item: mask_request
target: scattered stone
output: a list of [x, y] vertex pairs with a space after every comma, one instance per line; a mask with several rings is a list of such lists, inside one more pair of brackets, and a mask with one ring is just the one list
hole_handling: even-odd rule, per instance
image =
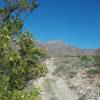
[[[44, 92], [41, 94], [44, 98], [40, 100], [52, 100], [49, 98], [54, 97], [51, 99], [56, 100], [100, 100], [100, 78], [97, 77], [97, 79], [94, 75], [88, 76], [87, 72], [88, 68], [80, 68], [76, 70], [74, 69], [76, 65], [74, 65], [74, 61], [76, 62], [76, 59], [72, 61], [65, 64], [67, 65], [63, 68], [63, 72], [62, 70], [62, 67], [65, 65], [63, 63], [63, 66], [62, 65], [60, 70], [59, 68], [59, 73], [63, 75], [61, 76], [57, 76], [56, 70], [55, 72], [57, 66], [59, 65], [57, 64], [55, 64], [55, 58], [50, 58], [52, 59], [49, 59], [45, 62], [48, 67], [49, 72], [46, 78], [47, 80], [48, 78], [49, 82], [46, 82], [47, 85], [48, 83], [48, 89], [44, 89]], [[39, 82], [35, 82], [38, 83], [45, 83], [41, 81], [43, 80], [41, 79], [40, 79]], [[73, 63], [72, 71], [71, 68], [68, 66], [72, 65]], [[67, 58], [69, 61], [73, 58]], [[61, 59], [60, 64], [62, 64], [62, 60]], [[68, 78], [65, 77], [67, 76]], [[49, 93], [48, 91], [49, 88]], [[56, 99], [55, 97], [56, 94]], [[53, 80], [51, 81], [49, 80]]]
[[84, 95], [80, 97], [79, 100], [86, 100], [86, 96]]
[[99, 82], [95, 85], [100, 88], [100, 84]]

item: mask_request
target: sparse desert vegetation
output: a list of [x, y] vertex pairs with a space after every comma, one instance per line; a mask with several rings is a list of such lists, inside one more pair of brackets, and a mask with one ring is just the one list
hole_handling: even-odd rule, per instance
[[[34, 27], [31, 24], [30, 18], [28, 18], [28, 22], [26, 20], [27, 15], [33, 12], [39, 5], [38, 0], [1, 0], [0, 3], [0, 100], [100, 100], [100, 48], [94, 49], [83, 49], [65, 43], [61, 40], [53, 40], [48, 42], [42, 43], [33, 37], [33, 33], [28, 30], [24, 30], [24, 22], [29, 24], [32, 29], [37, 27], [37, 23]], [[74, 5], [72, 1], [68, 5], [62, 6], [62, 3], [69, 1], [71, 0], [45, 0], [47, 2], [52, 1], [53, 6], [50, 5], [50, 3], [46, 3], [47, 9], [39, 11], [47, 12], [41, 17], [38, 13], [35, 17], [39, 23], [38, 28], [44, 33], [44, 29], [46, 30], [46, 34], [50, 27], [50, 33], [52, 27], [55, 32], [59, 32], [59, 29], [62, 27], [66, 29], [72, 30], [71, 35], [79, 26], [79, 31], [85, 24], [83, 22], [85, 22], [86, 24], [86, 20], [82, 21], [83, 26], [80, 26], [75, 25], [76, 21], [81, 24], [81, 22], [77, 20], [83, 18], [83, 14], [76, 13], [77, 11], [79, 9], [79, 12], [81, 13], [80, 5], [78, 6], [79, 3]], [[65, 11], [74, 10], [72, 9], [66, 10], [64, 9], [69, 6], [70, 7], [74, 7], [78, 8], [78, 9], [74, 11], [68, 12], [66, 13], [71, 14], [70, 18], [67, 14], [67, 17], [64, 15], [64, 18], [62, 16], [55, 16], [54, 21], [52, 20], [53, 16], [52, 14], [56, 15], [58, 10], [60, 15], [63, 15]], [[92, 17], [88, 17], [88, 23], [86, 26], [90, 26], [88, 24], [92, 26], [89, 22], [89, 18], [92, 19]], [[45, 33], [45, 38], [41, 35], [40, 37], [47, 40], [47, 36]], [[85, 28], [89, 33], [89, 29], [94, 32], [91, 28]], [[57, 18], [57, 20], [61, 19], [60, 23], [55, 21]], [[52, 10], [53, 13], [51, 14], [47, 11]], [[66, 40], [64, 33], [64, 36], [61, 34], [64, 40]], [[48, 35], [48, 41], [52, 37]], [[61, 9], [52, 8], [57, 6]], [[72, 12], [74, 12], [75, 14], [73, 19]], [[33, 15], [31, 15], [32, 20], [35, 22], [35, 19], [33, 20]], [[60, 28], [54, 27], [58, 25], [60, 25]], [[88, 36], [86, 31], [86, 36], [84, 36], [87, 39]], [[90, 15], [97, 15], [95, 10], [95, 13]], [[47, 17], [48, 16], [50, 16], [50, 21]], [[82, 7], [83, 6], [86, 3], [82, 3]], [[89, 14], [93, 11], [88, 11], [90, 12], [86, 14]], [[45, 27], [42, 31], [42, 26]], [[65, 22], [67, 22], [67, 29]], [[85, 31], [82, 30], [83, 33], [85, 34]], [[84, 37], [82, 37], [80, 34], [80, 39]], [[77, 39], [74, 40], [79, 43]], [[86, 45], [88, 43], [81, 43]], [[70, 36], [73, 38], [75, 35]], [[49, 20], [51, 26], [49, 26]], [[51, 22], [55, 22], [52, 25]], [[46, 23], [46, 26], [42, 25]], [[45, 19], [43, 16], [47, 16], [46, 17]], [[72, 22], [72, 26], [70, 29], [71, 24]], [[47, 21], [45, 23], [44, 19]], [[93, 22], [98, 22], [98, 20]], [[63, 27], [62, 23], [65, 25]], [[82, 12], [84, 9], [82, 8]], [[97, 24], [95, 23], [95, 27]], [[39, 0], [42, 1], [43, 3], [43, 0]], [[89, 35], [92, 36], [92, 34]], [[90, 0], [85, 0], [88, 1]], [[67, 33], [69, 32], [64, 32]]]
[[[55, 97], [55, 99], [53, 100], [62, 100], [62, 97], [66, 99], [67, 100], [96, 100], [94, 99], [99, 100], [100, 98], [100, 73], [96, 72], [95, 66], [92, 65], [95, 65], [94, 62], [95, 61], [94, 56], [80, 56], [82, 57], [67, 56], [65, 57], [61, 56], [59, 57], [53, 58], [49, 58], [46, 62], [46, 64], [48, 68], [48, 73], [46, 77], [45, 79], [44, 77], [44, 88], [43, 93], [44, 95], [41, 94], [41, 97], [43, 97], [43, 100], [52, 100], [51, 97]], [[84, 61], [86, 62], [88, 63], [84, 63]], [[99, 58], [99, 55], [98, 57], [95, 58]], [[89, 60], [89, 64], [88, 62]]]

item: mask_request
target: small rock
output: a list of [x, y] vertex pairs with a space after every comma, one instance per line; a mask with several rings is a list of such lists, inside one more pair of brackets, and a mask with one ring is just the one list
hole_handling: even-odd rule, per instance
[[90, 87], [86, 87], [87, 90], [92, 90], [92, 88]]
[[79, 94], [83, 96], [84, 95], [86, 95], [86, 92], [84, 90], [80, 90], [79, 93]]
[[83, 79], [88, 77], [84, 74], [82, 76]]
[[95, 85], [98, 87], [100, 87], [100, 83], [99, 82]]

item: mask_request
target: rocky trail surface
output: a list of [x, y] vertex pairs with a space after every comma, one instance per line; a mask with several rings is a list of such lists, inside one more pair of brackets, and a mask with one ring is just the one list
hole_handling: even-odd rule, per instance
[[[57, 69], [57, 65], [55, 65], [55, 60], [57, 59], [53, 58], [51, 58], [49, 59], [44, 62], [47, 66], [48, 68], [48, 73], [46, 77], [39, 78], [39, 79], [34, 82], [34, 84], [38, 85], [39, 87], [39, 85], [43, 87], [41, 94], [41, 100], [100, 100], [100, 89], [99, 85], [100, 80], [100, 76], [95, 77], [97, 78], [91, 78], [93, 79], [88, 78], [86, 73], [85, 70], [81, 69], [80, 69], [76, 72], [78, 73], [74, 75], [74, 77], [66, 79], [60, 77], [54, 74], [55, 72], [56, 67]], [[98, 83], [98, 87], [97, 85]]]

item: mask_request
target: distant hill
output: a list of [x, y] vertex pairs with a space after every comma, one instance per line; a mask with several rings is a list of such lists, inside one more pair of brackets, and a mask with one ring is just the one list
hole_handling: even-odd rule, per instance
[[37, 42], [37, 46], [47, 48], [48, 50], [48, 54], [52, 56], [65, 56], [63, 55], [68, 56], [66, 55], [70, 56], [68, 55], [72, 56], [87, 55], [100, 55], [100, 48], [94, 49], [83, 49], [69, 45], [70, 44], [66, 44], [62, 41], [58, 40], [52, 40], [54, 41], [50, 41], [46, 43], [43, 43]]

